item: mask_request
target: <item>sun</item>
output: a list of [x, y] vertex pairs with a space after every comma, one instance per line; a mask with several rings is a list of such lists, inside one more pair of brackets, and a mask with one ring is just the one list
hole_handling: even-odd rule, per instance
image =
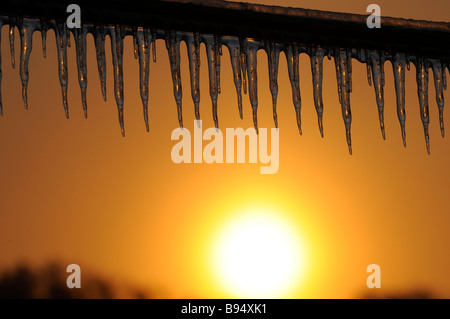
[[298, 287], [304, 271], [305, 257], [304, 250], [298, 232], [289, 220], [285, 220], [279, 212], [271, 211], [265, 208], [246, 210], [228, 223], [222, 230], [213, 246], [213, 266], [215, 274], [221, 285], [228, 293], [238, 298], [289, 298], [293, 290]]

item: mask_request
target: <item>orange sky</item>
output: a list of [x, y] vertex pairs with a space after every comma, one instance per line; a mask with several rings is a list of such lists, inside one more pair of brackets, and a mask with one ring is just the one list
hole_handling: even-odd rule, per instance
[[[276, 175], [259, 174], [260, 164], [174, 164], [171, 159], [171, 133], [178, 125], [167, 51], [162, 40], [157, 40], [157, 63], [150, 64], [150, 134], [145, 131], [139, 89], [138, 62], [134, 59], [131, 38], [125, 40], [124, 72], [126, 138], [121, 137], [113, 91], [112, 66], [109, 37], [107, 41], [107, 103], [103, 102], [99, 83], [93, 37], [88, 36], [88, 119], [84, 120], [73, 45], [69, 50], [69, 120], [65, 120], [58, 75], [54, 32], [50, 30], [47, 41], [47, 59], [43, 58], [39, 32], [34, 34], [28, 91], [29, 111], [23, 108], [19, 71], [11, 68], [6, 26], [2, 30], [2, 94], [4, 114], [0, 122], [0, 270], [23, 259], [37, 265], [54, 258], [96, 269], [106, 274], [157, 289], [160, 297], [228, 297], [217, 284], [208, 264], [208, 248], [216, 233], [244, 206], [257, 205], [275, 207], [298, 229], [308, 252], [308, 268], [303, 282], [291, 297], [328, 298], [354, 297], [366, 292], [367, 265], [374, 263], [381, 265], [383, 292], [422, 288], [443, 297], [450, 297], [450, 256], [450, 205], [447, 197], [450, 192], [450, 140], [440, 136], [432, 72], [429, 85], [431, 154], [427, 156], [419, 110], [414, 65], [406, 75], [407, 148], [403, 149], [396, 109], [392, 64], [386, 63], [385, 110], [386, 141], [382, 141], [373, 87], [368, 87], [365, 65], [353, 61], [352, 124], [353, 156], [348, 154], [338, 96], [333, 60], [324, 62], [324, 139], [320, 138], [314, 106], [309, 56], [300, 55], [300, 77], [303, 137], [298, 134], [284, 53], [280, 55], [278, 109], [280, 133], [280, 168]], [[244, 95], [244, 121], [239, 118], [228, 50], [224, 48], [218, 114], [220, 127], [252, 127], [249, 97]], [[448, 22], [449, 1], [378, 1], [383, 15]], [[259, 127], [273, 127], [266, 54], [262, 50], [258, 54]], [[281, 5], [366, 14], [367, 1], [281, 1]], [[183, 115], [186, 128], [193, 130], [194, 109], [191, 97], [186, 45], [182, 43], [181, 70], [183, 90]], [[204, 128], [213, 126], [205, 48], [201, 46], [201, 114]], [[20, 43], [16, 31], [16, 61], [17, 65]], [[449, 114], [444, 111], [445, 123], [449, 132]], [[447, 105], [450, 95], [445, 91]]]

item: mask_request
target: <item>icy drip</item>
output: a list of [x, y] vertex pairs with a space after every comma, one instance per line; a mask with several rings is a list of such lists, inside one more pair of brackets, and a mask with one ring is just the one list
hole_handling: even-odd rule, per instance
[[178, 121], [181, 128], [183, 127], [182, 110], [182, 89], [180, 71], [180, 41], [178, 37], [178, 33], [173, 31], [166, 31], [166, 45], [168, 52], [172, 76], [174, 96], [177, 104]]
[[441, 61], [431, 60], [431, 64], [433, 71], [435, 87], [436, 95], [436, 99], [439, 111], [439, 117], [440, 129], [442, 137], [445, 135], [444, 126], [443, 112], [444, 108], [444, 89], [446, 85], [444, 87], [445, 75], [445, 70], [442, 65]]
[[227, 45], [229, 50], [232, 68], [234, 82], [236, 89], [238, 104], [238, 108], [239, 114], [241, 119], [243, 119], [242, 100], [242, 88], [241, 65], [241, 57], [240, 46], [237, 41], [228, 41]]
[[65, 27], [65, 23], [61, 23], [56, 26], [56, 33], [55, 31], [57, 49], [58, 53], [58, 70], [61, 87], [62, 93], [63, 105], [65, 112], [66, 118], [69, 118], [69, 114], [67, 96], [68, 75], [67, 62], [67, 33]]
[[149, 131], [148, 112], [149, 88], [149, 74], [150, 52], [150, 41], [152, 40], [152, 36], [150, 31], [145, 29], [140, 29], [135, 33], [136, 41], [138, 49], [139, 67], [140, 75], [140, 92], [141, 98], [143, 105], [143, 114], [147, 132]]
[[429, 119], [428, 94], [428, 69], [427, 62], [424, 58], [418, 57], [416, 61], [416, 77], [418, 90], [418, 94], [420, 107], [420, 114], [423, 125], [427, 151], [430, 155], [429, 131], [428, 133]]
[[214, 42], [216, 58], [216, 68], [217, 86], [217, 90], [219, 94], [221, 93], [220, 76], [221, 57], [222, 55], [222, 41], [220, 36], [216, 35], [214, 35]]
[[401, 128], [402, 138], [404, 147], [406, 147], [406, 134], [405, 123], [406, 119], [405, 102], [405, 71], [406, 59], [405, 54], [398, 53], [394, 55], [392, 63], [393, 65], [393, 69], [395, 84], [396, 95], [397, 107], [397, 113]]
[[292, 89], [292, 94], [296, 115], [297, 124], [300, 135], [302, 135], [301, 124], [301, 99], [299, 81], [299, 58], [298, 47], [296, 43], [287, 45], [286, 50], [286, 56], [288, 68], [289, 77]]
[[248, 43], [246, 49], [248, 80], [248, 87], [249, 97], [252, 108], [253, 117], [253, 121], [254, 127], [258, 134], [257, 110], [258, 106], [257, 87], [257, 54], [258, 46], [253, 43]]
[[107, 98], [106, 93], [106, 67], [105, 44], [105, 34], [103, 26], [96, 26], [94, 30], [94, 38], [95, 42], [96, 54], [98, 69], [99, 76], [101, 87], [102, 95], [105, 102]]
[[216, 128], [218, 128], [217, 100], [219, 91], [218, 92], [217, 59], [217, 47], [215, 39], [209, 38], [205, 38], [206, 49], [207, 53], [209, 76], [209, 87], [210, 95], [212, 102], [212, 106], [213, 120]]
[[87, 30], [85, 26], [81, 28], [76, 28], [74, 32], [75, 32], [76, 54], [77, 67], [78, 73], [78, 79], [81, 91], [82, 105], [84, 113], [84, 117], [87, 118], [87, 100], [86, 96], [87, 86], [87, 76], [86, 53], [86, 40]]
[[191, 95], [194, 103], [196, 120], [199, 121], [200, 119], [199, 102], [200, 104], [200, 82], [199, 78], [200, 58], [200, 45], [199, 34], [195, 33], [195, 34], [189, 36], [187, 40], [187, 44], [189, 64], [190, 75], [191, 89]]
[[40, 22], [40, 26], [42, 43], [43, 55], [45, 59], [46, 57], [46, 37], [48, 29], [48, 26], [45, 20], [43, 19], [41, 19]]
[[122, 136], [125, 136], [124, 121], [123, 106], [124, 108], [124, 99], [123, 76], [123, 31], [121, 26], [118, 25], [110, 30], [111, 44], [113, 61], [114, 73], [114, 92], [117, 106], [118, 110], [119, 121], [121, 129]]
[[15, 35], [14, 31], [15, 25], [14, 19], [10, 19], [9, 32], [9, 39], [11, 58], [12, 67], [14, 70], [15, 66]]
[[312, 48], [310, 57], [311, 61], [311, 65], [313, 85], [313, 89], [314, 101], [317, 114], [318, 118], [318, 123], [321, 136], [323, 137], [323, 106], [322, 93], [323, 71], [323, 59], [325, 55], [325, 51], [321, 48], [316, 48]]
[[132, 38], [133, 36], [133, 40], [134, 58], [137, 59], [138, 59], [139, 54], [138, 52], [139, 48], [138, 50], [137, 33], [137, 28], [134, 28]]
[[367, 63], [370, 64], [370, 68], [372, 76], [374, 86], [375, 90], [376, 101], [378, 108], [380, 127], [382, 134], [383, 139], [385, 139], [384, 111], [384, 57], [383, 53], [376, 51], [370, 51], [368, 57]]
[[22, 85], [22, 95], [24, 103], [26, 109], [28, 109], [27, 89], [29, 77], [29, 73], [28, 69], [29, 59], [31, 53], [32, 47], [32, 35], [34, 30], [34, 26], [26, 21], [21, 21], [20, 26], [21, 43], [20, 66], [20, 74]]
[[277, 109], [276, 110], [277, 103], [278, 87], [277, 76], [278, 78], [279, 55], [280, 51], [273, 41], [268, 41], [265, 45], [268, 58], [269, 80], [269, 85], [272, 97], [273, 112], [273, 116], [275, 127], [278, 128]]
[[351, 113], [350, 102], [351, 82], [350, 78], [351, 74], [348, 68], [350, 57], [345, 50], [338, 50], [334, 56], [337, 79], [339, 100], [341, 105], [343, 119], [345, 124], [346, 133], [346, 137], [348, 146], [349, 153], [352, 154], [351, 133], [351, 124], [352, 118]]
[[151, 33], [152, 37], [151, 43], [152, 59], [155, 64], [156, 62], [156, 31], [154, 30], [153, 29]]
[[241, 70], [243, 78], [243, 88], [244, 94], [247, 94], [247, 78], [246, 80], [247, 72], [247, 58], [246, 54], [247, 48], [247, 40], [241, 38], [240, 41], [241, 61]]

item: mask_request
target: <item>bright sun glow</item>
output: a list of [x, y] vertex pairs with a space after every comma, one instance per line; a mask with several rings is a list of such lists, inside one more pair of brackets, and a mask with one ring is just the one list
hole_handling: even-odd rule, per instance
[[298, 231], [290, 224], [288, 220], [284, 220], [281, 214], [263, 209], [245, 211], [227, 225], [220, 234], [214, 246], [214, 265], [216, 274], [224, 287], [229, 293], [238, 298], [279, 298], [288, 297], [294, 288], [298, 287], [301, 276], [304, 270], [304, 253], [301, 241], [298, 235]]

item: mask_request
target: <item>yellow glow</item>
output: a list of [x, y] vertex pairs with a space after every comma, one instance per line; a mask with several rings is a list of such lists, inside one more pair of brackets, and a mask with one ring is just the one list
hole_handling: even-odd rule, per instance
[[305, 255], [300, 238], [289, 220], [283, 219], [283, 214], [263, 208], [246, 210], [236, 218], [230, 221], [219, 234], [217, 240], [213, 246], [214, 265], [215, 273], [224, 289], [233, 296], [240, 298], [279, 298], [288, 297], [299, 284], [304, 271]]

